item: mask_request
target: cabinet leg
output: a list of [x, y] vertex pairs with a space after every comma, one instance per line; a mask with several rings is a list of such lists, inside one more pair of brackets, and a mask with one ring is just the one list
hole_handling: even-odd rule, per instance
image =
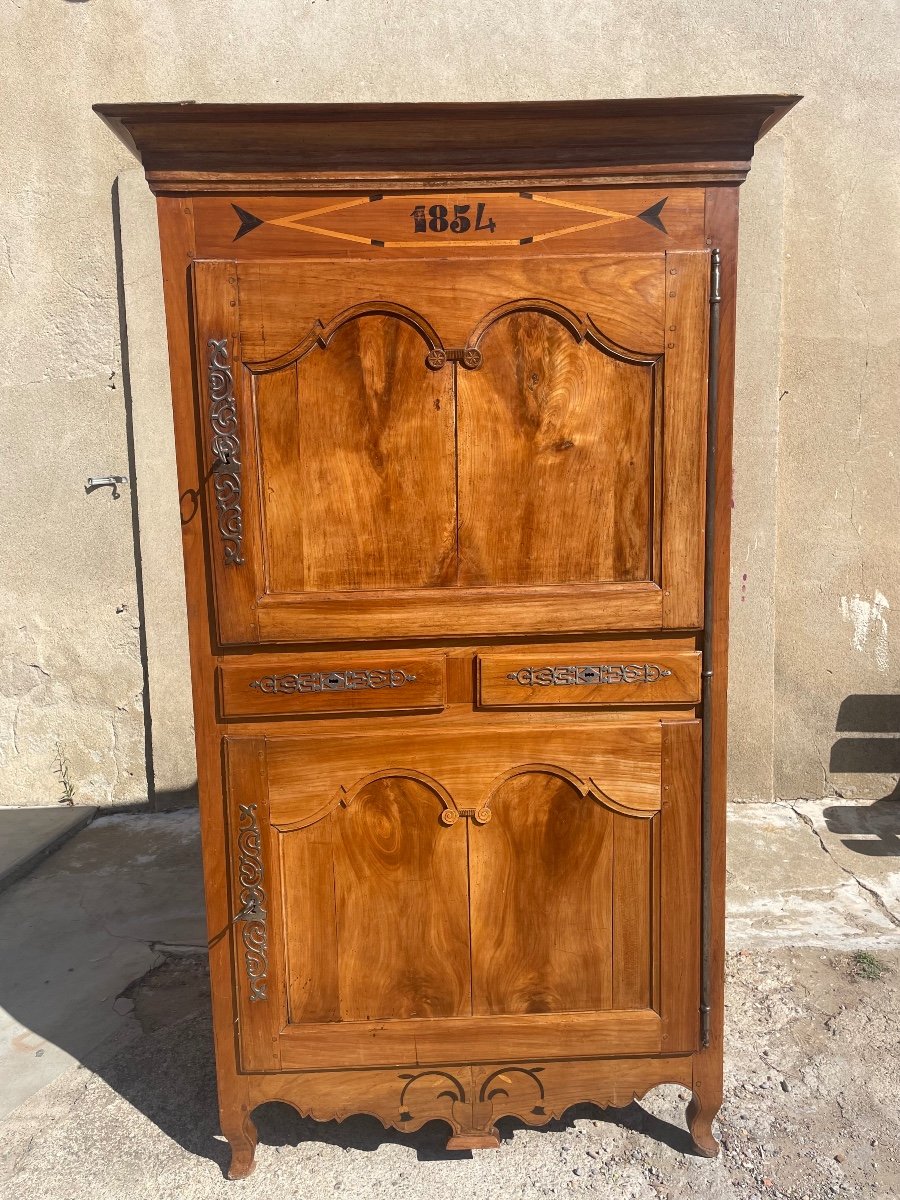
[[712, 1132], [711, 1126], [720, 1106], [720, 1099], [713, 1103], [706, 1103], [701, 1095], [695, 1091], [686, 1111], [686, 1121], [697, 1154], [703, 1157], [712, 1159], [718, 1157], [720, 1146]]
[[455, 1134], [448, 1139], [445, 1147], [449, 1150], [464, 1150], [498, 1148], [501, 1142], [495, 1130], [484, 1132], [475, 1132]]
[[233, 1122], [222, 1121], [222, 1131], [229, 1144], [231, 1151], [231, 1160], [226, 1176], [231, 1180], [243, 1179], [250, 1175], [255, 1167], [255, 1151], [257, 1143], [257, 1128], [247, 1113], [237, 1115]]

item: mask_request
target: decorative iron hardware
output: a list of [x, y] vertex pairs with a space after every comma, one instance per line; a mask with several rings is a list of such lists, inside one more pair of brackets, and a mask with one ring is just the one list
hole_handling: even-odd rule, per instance
[[523, 686], [560, 686], [626, 684], [646, 684], [655, 682], [672, 674], [670, 670], [653, 663], [637, 664], [608, 664], [573, 666], [524, 667], [508, 674], [506, 678]]
[[268, 964], [267, 916], [260, 832], [256, 815], [257, 804], [241, 805], [239, 807], [239, 825], [237, 842], [239, 859], [238, 864], [239, 900], [241, 908], [234, 920], [244, 922], [241, 935], [244, 948], [244, 960], [249, 986], [249, 1000], [254, 1001], [267, 1000]]
[[229, 355], [228, 343], [226, 339], [209, 339], [208, 378], [210, 409], [210, 421], [213, 433], [212, 448], [215, 459], [212, 470], [218, 517], [218, 529], [223, 545], [225, 565], [242, 565], [244, 561], [242, 553], [243, 523], [242, 505], [241, 452], [233, 377]]
[[264, 676], [251, 682], [248, 686], [268, 694], [279, 694], [338, 692], [372, 689], [397, 688], [416, 681], [416, 677], [399, 668], [385, 668], [383, 669], [293, 673]]

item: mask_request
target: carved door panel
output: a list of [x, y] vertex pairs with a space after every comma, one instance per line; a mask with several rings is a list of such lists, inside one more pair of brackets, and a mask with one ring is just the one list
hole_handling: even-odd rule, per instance
[[703, 486], [708, 254], [680, 253], [468, 261], [447, 259], [346, 263], [195, 263], [197, 345], [207, 467], [210, 546], [218, 636], [223, 644], [573, 632], [698, 627], [702, 621]]
[[458, 385], [460, 583], [476, 585], [541, 585], [612, 582], [651, 582], [655, 575], [657, 525], [654, 487], [659, 478], [658, 464], [661, 374], [659, 356], [632, 356], [606, 343], [593, 324], [552, 303], [514, 303], [499, 311], [475, 335], [481, 358], [480, 370], [459, 372]]
[[432, 727], [427, 731], [227, 739], [226, 761], [233, 839], [234, 956], [244, 1069], [260, 1070], [513, 1058], [690, 1051], [696, 1043], [698, 927], [697, 902], [699, 728], [696, 722], [594, 726], [551, 722], [527, 726], [505, 725], [461, 732]]

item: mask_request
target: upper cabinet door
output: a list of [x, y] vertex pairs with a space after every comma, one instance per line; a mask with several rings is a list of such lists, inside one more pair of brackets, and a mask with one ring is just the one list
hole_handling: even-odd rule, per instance
[[696, 628], [701, 625], [709, 255], [703, 251], [672, 253], [511, 258], [195, 263], [194, 291], [209, 538], [218, 637], [222, 644]]

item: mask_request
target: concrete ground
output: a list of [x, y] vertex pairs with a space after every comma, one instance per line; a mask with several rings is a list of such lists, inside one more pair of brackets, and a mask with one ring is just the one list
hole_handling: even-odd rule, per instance
[[62, 805], [54, 807], [11, 807], [0, 810], [0, 891], [4, 890], [14, 882], [30, 872], [39, 860], [49, 854], [90, 821], [96, 813], [95, 807]]
[[682, 1118], [686, 1096], [677, 1088], [661, 1088], [623, 1110], [574, 1109], [541, 1131], [505, 1120], [501, 1150], [447, 1154], [440, 1124], [403, 1137], [368, 1118], [318, 1125], [274, 1104], [257, 1112], [261, 1136], [256, 1174], [240, 1184], [223, 1180], [227, 1150], [217, 1132], [195, 813], [100, 818], [0, 897], [0, 1114], [0, 1196], [49, 1200], [185, 1200], [234, 1196], [272, 1200], [309, 1196], [459, 1198], [598, 1196], [612, 1200], [675, 1198], [810, 1200], [900, 1197], [900, 1037], [900, 804], [734, 805], [730, 831], [726, 1100], [718, 1122], [724, 1153], [712, 1163], [690, 1156]]

